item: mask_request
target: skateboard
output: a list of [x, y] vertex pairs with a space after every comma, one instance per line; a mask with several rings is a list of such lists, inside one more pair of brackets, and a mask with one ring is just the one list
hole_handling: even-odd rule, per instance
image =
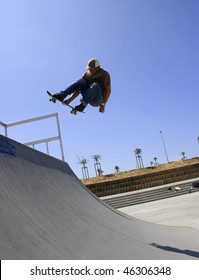
[[58, 101], [58, 102], [62, 103], [62, 104], [67, 106], [72, 109], [70, 112], [70, 113], [75, 115], [78, 113], [76, 112], [84, 113], [86, 112], [82, 112], [77, 110], [72, 106], [63, 102], [59, 100], [55, 97], [54, 98], [53, 94], [51, 94], [48, 90], [47, 93], [50, 97], [49, 101], [55, 103]]

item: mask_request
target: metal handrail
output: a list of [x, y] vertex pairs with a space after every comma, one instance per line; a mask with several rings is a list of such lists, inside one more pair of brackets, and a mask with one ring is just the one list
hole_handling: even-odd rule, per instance
[[52, 141], [56, 141], [58, 140], [60, 144], [61, 156], [63, 161], [65, 161], [64, 154], [63, 146], [62, 142], [60, 126], [59, 122], [58, 113], [53, 113], [55, 114], [51, 114], [33, 118], [25, 120], [15, 122], [7, 124], [0, 122], [0, 125], [4, 127], [6, 138], [8, 135], [8, 128], [11, 127], [20, 125], [33, 122], [42, 120], [50, 118], [56, 118], [58, 135], [53, 137], [42, 139], [26, 143], [24, 143], [24, 145], [36, 147], [34, 146], [42, 143], [46, 143], [47, 154], [49, 154], [49, 152], [48, 143]]

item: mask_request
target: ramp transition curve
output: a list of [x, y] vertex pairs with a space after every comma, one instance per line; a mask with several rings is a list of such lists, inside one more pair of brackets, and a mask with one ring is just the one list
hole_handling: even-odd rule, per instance
[[105, 204], [86, 189], [70, 168], [68, 164], [0, 135], [0, 259], [126, 259], [199, 259], [199, 243], [198, 232], [190, 228], [172, 227], [158, 225], [146, 222], [124, 215]]

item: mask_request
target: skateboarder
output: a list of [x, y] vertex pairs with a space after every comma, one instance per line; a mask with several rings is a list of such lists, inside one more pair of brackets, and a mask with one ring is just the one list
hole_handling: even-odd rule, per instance
[[[110, 95], [111, 91], [111, 84], [110, 77], [109, 73], [100, 67], [100, 62], [95, 58], [93, 58], [88, 61], [86, 68], [88, 71], [83, 75], [81, 79], [78, 80], [59, 93], [54, 94], [53, 96], [62, 102], [68, 104], [71, 102], [81, 93], [82, 97], [81, 102], [78, 106], [75, 106], [75, 109], [82, 112], [88, 104], [95, 107], [99, 107], [99, 112], [103, 113], [105, 111], [105, 107]], [[73, 94], [71, 97], [65, 100], [66, 96]]]

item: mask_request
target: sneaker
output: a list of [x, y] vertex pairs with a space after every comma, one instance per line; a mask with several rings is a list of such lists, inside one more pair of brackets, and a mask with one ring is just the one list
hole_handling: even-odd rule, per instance
[[54, 94], [53, 97], [61, 102], [65, 101], [64, 100], [64, 98], [62, 94], [60, 93], [56, 93], [58, 94]]
[[83, 112], [83, 110], [87, 107], [85, 106], [84, 106], [81, 102], [80, 104], [74, 107], [76, 111]]

